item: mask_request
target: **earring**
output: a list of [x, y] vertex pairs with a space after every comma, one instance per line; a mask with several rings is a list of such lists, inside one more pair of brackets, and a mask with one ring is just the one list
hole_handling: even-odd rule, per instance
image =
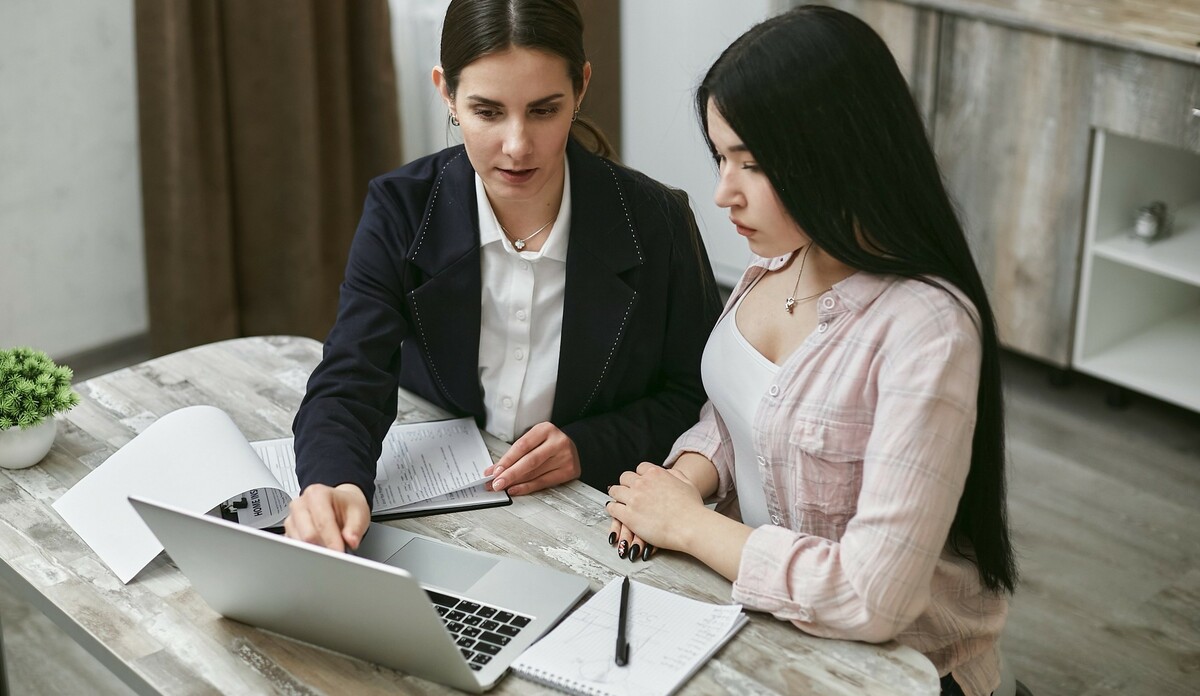
[[450, 112], [448, 116], [450, 123], [454, 126], [460, 126], [460, 122], [457, 117], [453, 112]]
[[576, 108], [573, 113], [572, 117], [571, 118], [571, 122], [575, 122], [577, 119], [579, 114], [579, 110], [580, 109]]

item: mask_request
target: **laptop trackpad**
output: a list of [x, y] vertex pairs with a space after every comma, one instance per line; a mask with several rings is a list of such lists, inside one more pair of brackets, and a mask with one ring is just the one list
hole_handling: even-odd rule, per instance
[[413, 539], [384, 562], [403, 569], [414, 575], [419, 583], [433, 585], [457, 592], [464, 592], [496, 564], [498, 560], [466, 551], [444, 544], [419, 538]]

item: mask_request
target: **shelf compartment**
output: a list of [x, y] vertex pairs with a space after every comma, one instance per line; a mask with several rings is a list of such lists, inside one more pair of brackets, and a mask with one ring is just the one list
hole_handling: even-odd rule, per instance
[[1093, 255], [1085, 265], [1086, 284], [1080, 298], [1080, 314], [1078, 318], [1075, 362], [1080, 363], [1160, 323], [1200, 305], [1200, 287], [1099, 256]]
[[1173, 226], [1168, 237], [1149, 243], [1127, 235], [1111, 237], [1097, 243], [1094, 248], [1094, 254], [1105, 258], [1194, 285], [1200, 286], [1200, 200], [1178, 210], [1174, 215]]
[[[1197, 206], [1200, 202], [1200, 154], [1134, 139], [1101, 130], [1095, 132], [1089, 202], [1085, 237], [1096, 250], [1103, 243], [1127, 241], [1142, 244], [1136, 240], [1128, 240], [1128, 234], [1135, 224], [1136, 210], [1154, 201], [1163, 201], [1174, 216], [1175, 235], [1183, 239], [1199, 227]], [[1150, 247], [1169, 243], [1169, 238], [1146, 245]]]
[[1156, 323], [1101, 351], [1079, 360], [1075, 366], [1077, 370], [1119, 385], [1195, 411], [1200, 411], [1200, 371], [1197, 367], [1197, 357], [1200, 352], [1200, 304], [1181, 313]]
[[[1200, 351], [1200, 154], [1098, 130], [1094, 135], [1072, 363], [1074, 369], [1101, 379], [1200, 412], [1200, 371], [1195, 364]], [[1130, 236], [1138, 209], [1154, 201], [1164, 201], [1172, 218], [1168, 237], [1148, 243]]]

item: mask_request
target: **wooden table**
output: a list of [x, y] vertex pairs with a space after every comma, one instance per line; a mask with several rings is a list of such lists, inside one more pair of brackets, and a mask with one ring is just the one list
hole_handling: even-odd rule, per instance
[[[173, 354], [81, 383], [82, 403], [60, 420], [58, 437], [49, 456], [37, 467], [0, 473], [0, 574], [21, 596], [35, 605], [139, 693], [197, 694], [450, 693], [451, 689], [224, 619], [209, 608], [165, 555], [161, 555], [127, 585], [122, 584], [50, 507], [71, 486], [157, 418], [180, 407], [207, 403], [226, 410], [249, 440], [287, 436], [309, 374], [320, 358], [320, 344], [308, 338], [270, 337], [226, 341]], [[602, 493], [578, 482], [518, 499], [509, 507], [404, 520], [392, 524], [471, 548], [527, 559], [586, 577], [595, 591], [616, 574], [632, 573], [635, 579], [702, 600], [729, 603], [731, 584], [689, 557], [665, 552], [648, 562], [621, 560], [606, 542], [608, 523]], [[939, 681], [931, 664], [915, 650], [893, 643], [877, 645], [814, 638], [768, 615], [750, 612], [750, 623], [683, 688], [683, 693], [937, 694]], [[399, 421], [420, 421], [444, 416], [435, 407], [401, 392]], [[546, 689], [511, 675], [499, 683], [495, 694], [551, 693]], [[495, 457], [504, 445], [484, 435]]]

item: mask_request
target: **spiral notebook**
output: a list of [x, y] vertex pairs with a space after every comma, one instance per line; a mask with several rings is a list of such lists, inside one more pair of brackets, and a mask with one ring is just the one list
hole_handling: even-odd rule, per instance
[[740, 605], [720, 605], [697, 601], [638, 582], [631, 582], [628, 603], [627, 635], [629, 643], [629, 663], [624, 667], [615, 666], [614, 656], [621, 577], [611, 581], [584, 604], [569, 615], [554, 629], [522, 654], [511, 666], [512, 671], [521, 677], [574, 694], [617, 696], [628, 694], [668, 696], [677, 690], [747, 622]]

